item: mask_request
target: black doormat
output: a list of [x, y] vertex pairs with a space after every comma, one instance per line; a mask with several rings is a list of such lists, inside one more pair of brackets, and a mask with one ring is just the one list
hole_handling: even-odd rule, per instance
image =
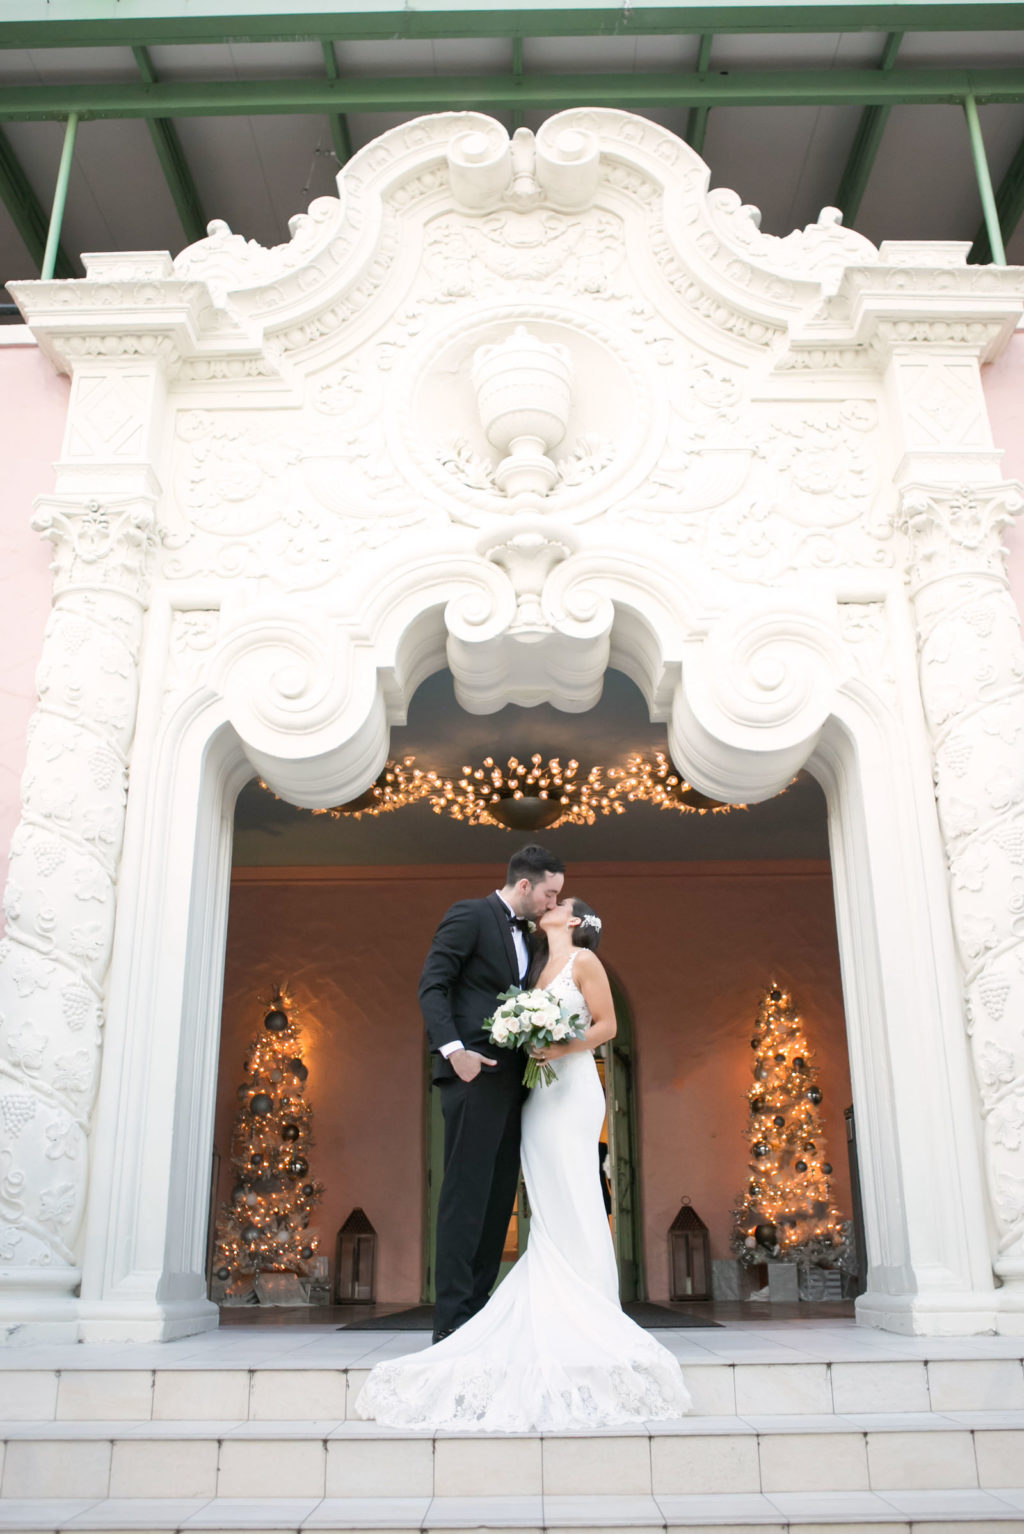
[[[709, 1328], [722, 1326], [713, 1320], [697, 1311], [683, 1311], [648, 1302], [634, 1301], [624, 1303], [623, 1309], [628, 1316], [644, 1329]], [[341, 1330], [372, 1330], [431, 1331], [433, 1326], [433, 1306], [420, 1305], [384, 1315], [377, 1315], [355, 1320], [337, 1329]]]

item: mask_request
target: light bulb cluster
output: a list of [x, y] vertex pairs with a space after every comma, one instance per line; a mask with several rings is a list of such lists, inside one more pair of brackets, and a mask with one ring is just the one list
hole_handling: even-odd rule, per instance
[[504, 765], [489, 755], [478, 765], [464, 764], [459, 778], [444, 778], [432, 769], [419, 769], [413, 756], [389, 760], [379, 777], [363, 795], [345, 804], [314, 810], [314, 814], [354, 819], [391, 813], [425, 800], [434, 812], [468, 824], [521, 829], [529, 822], [508, 813], [511, 804], [538, 806], [533, 824], [551, 829], [567, 825], [593, 825], [599, 816], [623, 815], [632, 804], [645, 803], [684, 814], [720, 814], [748, 806], [723, 804], [703, 796], [676, 772], [666, 754], [656, 749], [650, 758], [632, 752], [621, 767], [592, 766], [585, 771], [577, 759], [545, 758], [538, 752], [523, 760], [512, 754]]

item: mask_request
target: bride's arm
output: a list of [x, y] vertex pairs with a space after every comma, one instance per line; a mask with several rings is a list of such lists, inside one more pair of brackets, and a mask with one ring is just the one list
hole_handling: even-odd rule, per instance
[[572, 977], [582, 993], [591, 1014], [591, 1022], [584, 1037], [570, 1042], [548, 1046], [543, 1052], [547, 1059], [558, 1059], [567, 1054], [593, 1050], [616, 1035], [617, 1025], [612, 995], [606, 971], [598, 958], [591, 950], [579, 949], [576, 954]]

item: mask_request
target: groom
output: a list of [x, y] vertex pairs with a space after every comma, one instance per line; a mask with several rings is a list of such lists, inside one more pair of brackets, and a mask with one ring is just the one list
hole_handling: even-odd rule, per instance
[[498, 1272], [518, 1182], [522, 1059], [518, 1051], [493, 1048], [480, 1024], [496, 1010], [498, 994], [525, 980], [530, 958], [526, 929], [556, 904], [564, 879], [564, 864], [555, 854], [535, 844], [521, 848], [510, 860], [504, 886], [485, 898], [460, 901], [450, 908], [439, 925], [422, 971], [418, 995], [434, 1060], [433, 1081], [440, 1091], [444, 1130], [444, 1173], [437, 1218], [436, 1293], [434, 1343], [451, 1333], [484, 1306]]

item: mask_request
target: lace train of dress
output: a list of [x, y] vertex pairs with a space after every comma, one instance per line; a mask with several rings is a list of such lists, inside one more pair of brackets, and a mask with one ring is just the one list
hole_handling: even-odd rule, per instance
[[[592, 1052], [568, 1054], [556, 1063], [558, 1082], [534, 1089], [523, 1109], [521, 1155], [531, 1214], [528, 1248], [482, 1310], [452, 1335], [430, 1348], [376, 1365], [355, 1405], [359, 1415], [389, 1426], [482, 1431], [530, 1431], [613, 1426], [644, 1420], [677, 1418], [692, 1409], [676, 1358], [625, 1315], [619, 1305], [616, 1262], [598, 1176], [596, 1148], [604, 1115], [604, 1095]], [[572, 960], [549, 987], [580, 1011], [586, 1006], [572, 979]]]

